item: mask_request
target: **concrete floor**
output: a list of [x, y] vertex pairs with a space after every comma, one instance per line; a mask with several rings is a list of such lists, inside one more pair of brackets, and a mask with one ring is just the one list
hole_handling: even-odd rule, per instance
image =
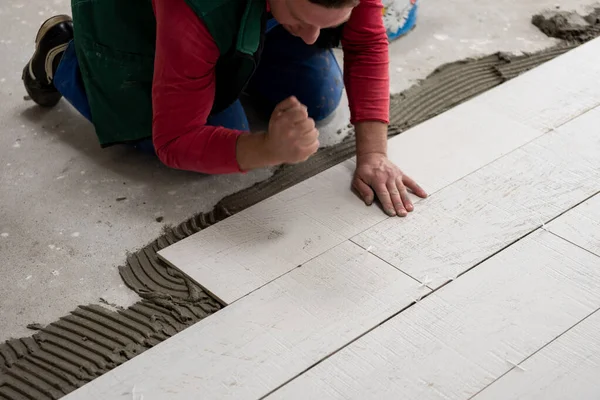
[[[116, 267], [125, 260], [126, 252], [135, 250], [158, 236], [164, 224], [176, 224], [197, 212], [210, 209], [220, 198], [270, 176], [270, 171], [259, 171], [242, 176], [204, 176], [165, 168], [155, 159], [121, 148], [100, 149], [91, 126], [64, 101], [54, 110], [44, 112], [25, 99], [20, 77], [22, 68], [32, 54], [34, 37], [42, 21], [55, 13], [69, 13], [69, 0], [2, 0], [0, 7], [0, 48], [3, 54], [0, 73], [0, 340], [31, 334], [25, 327], [29, 323], [50, 323], [81, 304], [96, 302], [101, 299], [124, 306], [136, 300], [135, 295], [123, 286]], [[417, 27], [410, 35], [391, 45], [392, 92], [399, 92], [426, 76], [441, 64], [459, 59], [501, 51], [511, 52], [532, 51], [553, 45], [555, 41], [546, 37], [530, 24], [531, 15], [546, 8], [584, 6], [586, 0], [469, 0], [423, 0]], [[325, 129], [324, 144], [336, 143], [335, 130], [347, 124], [348, 114], [345, 105]], [[163, 217], [164, 221], [156, 223], [156, 217]]]

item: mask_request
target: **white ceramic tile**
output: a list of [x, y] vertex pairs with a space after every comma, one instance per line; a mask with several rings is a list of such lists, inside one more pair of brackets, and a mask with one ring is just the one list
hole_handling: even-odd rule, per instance
[[353, 343], [274, 393], [268, 400], [325, 399], [391, 399], [468, 399], [588, 315], [600, 306], [600, 258], [545, 231], [537, 231], [490, 259], [452, 283], [432, 294]]

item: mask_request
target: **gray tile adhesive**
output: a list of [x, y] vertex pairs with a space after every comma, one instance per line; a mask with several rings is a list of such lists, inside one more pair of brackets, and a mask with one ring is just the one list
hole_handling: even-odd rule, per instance
[[[119, 270], [126, 285], [140, 295], [143, 299], [126, 310], [112, 311], [97, 305], [80, 306], [72, 312], [47, 326], [32, 325], [38, 332], [31, 337], [10, 340], [0, 345], [0, 400], [30, 399], [35, 400], [58, 399], [219, 310], [224, 307], [195, 283], [157, 258], [157, 251], [189, 236], [353, 156], [355, 148], [354, 138], [350, 135], [347, 140], [335, 146], [321, 150], [307, 162], [299, 165], [281, 167], [271, 178], [223, 199], [210, 212], [197, 215], [174, 228], [167, 229], [164, 235], [130, 256]], [[476, 59], [469, 59], [442, 66], [421, 82], [400, 94], [392, 96], [390, 138], [410, 128], [568, 51], [600, 34], [600, 8], [586, 17], [560, 12], [535, 16], [531, 21], [547, 34], [564, 40], [560, 45], [537, 53], [514, 57], [500, 53]]]

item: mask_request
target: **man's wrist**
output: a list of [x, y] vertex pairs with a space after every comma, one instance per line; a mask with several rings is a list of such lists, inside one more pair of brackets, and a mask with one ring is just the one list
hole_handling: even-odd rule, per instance
[[269, 150], [266, 133], [243, 133], [238, 138], [236, 145], [236, 156], [239, 167], [242, 171], [246, 171], [278, 165], [280, 163], [276, 158], [276, 154], [272, 154]]
[[364, 121], [356, 124], [355, 128], [356, 134], [356, 152], [357, 158], [370, 154], [381, 154], [387, 156], [387, 124], [377, 121]]

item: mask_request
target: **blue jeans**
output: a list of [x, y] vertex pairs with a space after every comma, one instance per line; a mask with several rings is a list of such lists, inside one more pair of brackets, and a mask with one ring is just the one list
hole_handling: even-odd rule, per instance
[[[269, 115], [277, 104], [293, 94], [300, 102], [307, 106], [309, 115], [317, 121], [324, 119], [332, 113], [339, 105], [343, 91], [343, 77], [342, 72], [331, 50], [327, 50], [308, 45], [288, 32], [281, 26], [273, 20], [268, 22], [264, 48], [260, 63], [246, 90], [253, 102], [264, 114]], [[71, 42], [64, 54], [54, 78], [54, 85], [61, 93], [84, 117], [93, 122], [90, 108], [83, 84], [73, 42]], [[208, 125], [248, 131], [249, 125], [246, 114], [238, 99], [230, 107], [219, 113], [208, 118]], [[155, 152], [150, 138], [134, 145], [140, 150]]]

